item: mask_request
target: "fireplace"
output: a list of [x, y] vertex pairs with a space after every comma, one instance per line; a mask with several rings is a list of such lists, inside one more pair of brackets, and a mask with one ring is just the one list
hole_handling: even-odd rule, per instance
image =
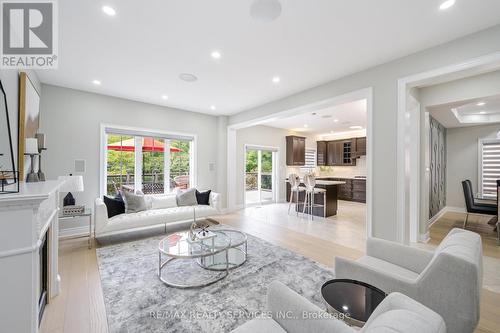
[[43, 237], [41, 245], [39, 248], [39, 281], [38, 313], [38, 321], [39, 325], [40, 325], [45, 307], [47, 303], [48, 285], [48, 241], [47, 232]]

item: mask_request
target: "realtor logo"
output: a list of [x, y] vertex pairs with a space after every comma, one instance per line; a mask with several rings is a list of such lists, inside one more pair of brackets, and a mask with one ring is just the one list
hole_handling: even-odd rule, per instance
[[27, 69], [31, 68], [40, 69], [46, 69], [57, 68], [57, 9], [55, 0], [49, 0], [41, 1], [1, 0], [0, 3], [2, 23], [1, 26], [1, 60], [0, 67], [4, 68]]

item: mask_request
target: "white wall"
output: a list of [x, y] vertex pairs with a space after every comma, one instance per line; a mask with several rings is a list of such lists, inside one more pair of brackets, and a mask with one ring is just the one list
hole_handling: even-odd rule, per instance
[[494, 125], [478, 126], [447, 129], [447, 184], [446, 188], [447, 198], [447, 206], [465, 208], [465, 204], [461, 182], [466, 179], [470, 179], [473, 185], [474, 194], [478, 192], [478, 140], [484, 138], [496, 138], [497, 132], [500, 131], [500, 123]]
[[436, 85], [430, 86], [419, 89], [419, 97], [421, 104], [427, 107], [451, 103], [459, 101], [484, 97], [495, 95], [500, 93], [500, 71], [495, 71], [487, 73]]
[[[94, 199], [99, 196], [99, 177], [100, 123], [151, 129], [155, 130], [191, 133], [197, 135], [197, 184], [199, 188], [208, 188], [217, 190], [217, 171], [209, 171], [209, 163], [216, 163], [222, 157], [218, 156], [218, 122], [217, 117], [175, 109], [163, 107], [107, 96], [48, 85], [43, 85], [43, 92], [41, 102], [41, 130], [47, 134], [47, 142], [48, 150], [44, 153], [43, 168], [48, 178], [53, 179], [59, 176], [74, 173], [74, 159], [86, 159], [86, 172], [83, 176], [84, 180], [85, 192], [76, 194], [77, 203], [93, 207]], [[68, 226], [61, 225], [61, 230]]]
[[265, 105], [242, 112], [230, 117], [229, 124], [236, 124], [272, 114], [278, 112], [292, 109], [368, 87], [373, 87], [374, 100], [373, 127], [373, 170], [374, 174], [373, 185], [373, 236], [397, 241], [397, 212], [395, 204], [397, 200], [397, 127], [397, 79], [451, 64], [462, 62], [480, 56], [495, 52], [500, 52], [500, 25], [491, 28], [465, 37], [367, 70], [350, 75]]

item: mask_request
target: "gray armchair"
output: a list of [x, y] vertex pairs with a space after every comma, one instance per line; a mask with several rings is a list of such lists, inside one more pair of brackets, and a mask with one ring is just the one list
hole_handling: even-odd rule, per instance
[[337, 257], [335, 263], [336, 278], [346, 278], [359, 280], [370, 284], [388, 293], [395, 292], [403, 293], [435, 311], [443, 317], [449, 332], [460, 333], [469, 333], [473, 332], [479, 320], [480, 300], [482, 285], [482, 245], [480, 236], [475, 233], [461, 229], [452, 229], [434, 252], [427, 251], [383, 240], [371, 238], [367, 243], [367, 255], [355, 261]]
[[399, 293], [390, 294], [375, 310], [361, 331], [350, 327], [340, 320], [329, 318], [324, 318], [325, 312], [281, 283], [274, 280], [270, 285], [268, 291], [268, 309], [271, 316], [267, 318], [254, 319], [231, 331], [235, 333], [252, 333], [256, 332], [277, 333], [287, 332], [294, 333], [345, 333], [366, 332], [435, 333], [446, 333], [445, 322], [438, 314], [415, 301]]

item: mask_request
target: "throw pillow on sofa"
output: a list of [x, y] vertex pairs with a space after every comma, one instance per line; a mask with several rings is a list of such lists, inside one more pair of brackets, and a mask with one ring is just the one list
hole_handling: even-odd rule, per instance
[[177, 199], [175, 194], [170, 194], [168, 195], [158, 195], [160, 196], [154, 195], [150, 196], [149, 198], [151, 205], [150, 204], [151, 209], [161, 209], [177, 207]]
[[126, 191], [122, 191], [122, 194], [123, 200], [125, 204], [125, 209], [126, 213], [132, 213], [147, 210], [147, 203], [143, 194], [136, 194]]
[[103, 199], [105, 205], [106, 205], [108, 216], [108, 218], [125, 213], [125, 205], [123, 200], [121, 196], [118, 196], [114, 198], [104, 196]]
[[197, 205], [196, 193], [196, 189], [195, 188], [191, 188], [184, 191], [179, 191], [177, 194], [177, 205], [180, 206], [192, 206]]
[[199, 192], [197, 189], [196, 191], [196, 197], [198, 205], [210, 205], [209, 200], [210, 202], [210, 196], [211, 190], [210, 190], [203, 192]]

